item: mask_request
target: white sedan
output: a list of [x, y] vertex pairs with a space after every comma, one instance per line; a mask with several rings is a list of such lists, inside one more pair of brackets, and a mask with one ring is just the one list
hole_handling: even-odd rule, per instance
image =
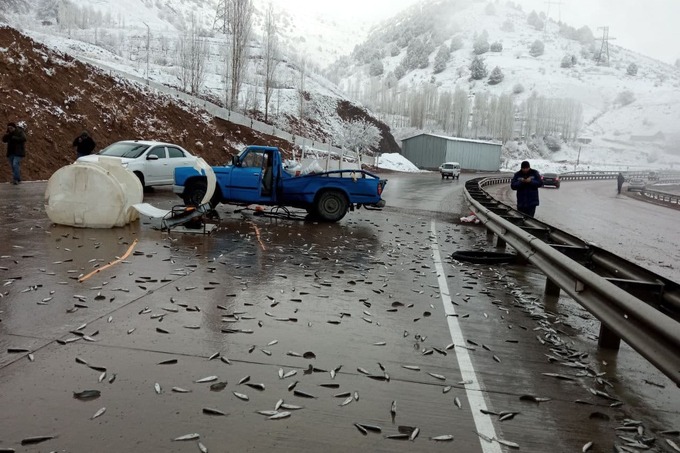
[[172, 185], [174, 181], [174, 168], [194, 165], [197, 158], [178, 145], [161, 142], [141, 141], [120, 141], [112, 144], [95, 154], [79, 157], [78, 162], [96, 162], [100, 156], [115, 157], [120, 158], [123, 166], [134, 173], [140, 180], [144, 187], [167, 185]]

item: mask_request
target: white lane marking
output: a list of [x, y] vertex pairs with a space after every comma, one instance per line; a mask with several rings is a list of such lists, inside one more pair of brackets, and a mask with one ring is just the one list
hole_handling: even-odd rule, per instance
[[[464, 386], [477, 432], [482, 434], [491, 439], [497, 438], [491, 417], [482, 413], [481, 410], [487, 410], [486, 401], [471, 359], [468, 350], [463, 348], [455, 348], [455, 355], [464, 381], [472, 381], [472, 383]], [[448, 315], [456, 315], [455, 308], [452, 302], [438, 246], [435, 220], [431, 222], [433, 257], [442, 300], [452, 340], [455, 345], [466, 345], [457, 317]], [[489, 443], [480, 437], [480, 445], [484, 453], [501, 453], [500, 444], [495, 442]]]

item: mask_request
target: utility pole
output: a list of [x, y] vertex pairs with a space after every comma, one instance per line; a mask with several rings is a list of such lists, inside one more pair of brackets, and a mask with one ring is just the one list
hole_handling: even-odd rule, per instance
[[603, 30], [601, 45], [601, 49], [598, 56], [597, 61], [597, 65], [604, 64], [609, 65], [610, 59], [608, 42], [611, 40], [617, 39], [609, 36], [609, 29], [608, 25], [603, 27], [598, 27], [598, 30], [601, 29]]
[[216, 8], [216, 12], [213, 24], [213, 30], [217, 31], [226, 35], [228, 30], [229, 16], [229, 11], [227, 3], [227, 0], [219, 0]]
[[150, 47], [150, 28], [146, 22], [143, 22], [147, 29], [146, 51], [146, 77], [147, 85], [149, 85], [149, 69]]
[[547, 4], [546, 19], [544, 25], [544, 33], [546, 32], [547, 28], [547, 24], [549, 20], [549, 14], [551, 5], [558, 5], [559, 17], [558, 23], [561, 23], [561, 5], [564, 3], [560, 1], [548, 0], [548, 1], [543, 2]]

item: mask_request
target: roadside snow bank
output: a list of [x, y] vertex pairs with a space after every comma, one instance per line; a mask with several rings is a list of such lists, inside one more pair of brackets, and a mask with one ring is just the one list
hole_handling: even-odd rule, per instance
[[404, 172], [423, 172], [411, 162], [399, 153], [384, 153], [379, 156], [378, 161], [378, 167], [382, 169]]

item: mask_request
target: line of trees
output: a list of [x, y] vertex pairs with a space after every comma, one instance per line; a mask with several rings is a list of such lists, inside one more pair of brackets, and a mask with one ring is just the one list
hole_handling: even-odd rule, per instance
[[392, 127], [412, 127], [424, 130], [431, 130], [455, 136], [476, 139], [493, 139], [505, 142], [515, 137], [544, 136], [556, 136], [568, 140], [575, 140], [582, 125], [582, 105], [573, 99], [548, 98], [534, 93], [524, 102], [517, 103], [513, 93], [494, 95], [484, 92], [471, 93], [458, 86], [454, 91], [442, 89], [435, 84], [429, 83], [409, 87], [398, 83], [396, 79], [387, 77], [383, 81], [372, 77], [363, 89], [360, 81], [355, 84], [354, 95], [379, 114], [380, 118]]

